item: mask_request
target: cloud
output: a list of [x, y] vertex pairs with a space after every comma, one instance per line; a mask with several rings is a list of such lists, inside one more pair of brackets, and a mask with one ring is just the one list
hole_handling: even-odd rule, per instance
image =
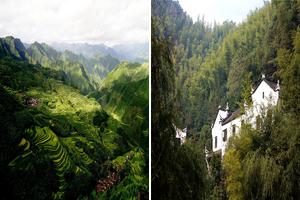
[[192, 17], [194, 21], [196, 20], [199, 15], [201, 19], [203, 15], [205, 20], [211, 23], [215, 21], [218, 23], [221, 23], [226, 20], [231, 20], [235, 22], [239, 23], [245, 20], [250, 11], [263, 6], [264, 4], [264, 0], [207, 0], [179, 0], [180, 4], [185, 11]]
[[124, 43], [147, 42], [149, 37], [150, 4], [149, 0], [62, 0], [2, 0], [0, 8], [0, 37], [11, 35], [27, 42], [31, 42], [35, 41], [51, 43], [52, 42], [75, 42], [104, 43], [110, 45]]

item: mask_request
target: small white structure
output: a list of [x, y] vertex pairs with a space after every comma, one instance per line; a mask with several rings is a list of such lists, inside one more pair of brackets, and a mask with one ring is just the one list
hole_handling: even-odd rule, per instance
[[233, 135], [239, 133], [240, 127], [241, 129], [241, 124], [245, 122], [250, 123], [254, 127], [258, 126], [260, 122], [258, 117], [261, 115], [264, 115], [267, 108], [277, 105], [279, 98], [279, 89], [280, 91], [279, 81], [276, 83], [266, 80], [263, 74], [261, 81], [254, 91], [252, 91], [251, 97], [253, 105], [249, 108], [245, 103], [245, 112], [242, 116], [239, 109], [231, 113], [229, 111], [228, 102], [225, 110], [219, 109], [216, 119], [212, 126], [212, 148], [213, 152], [219, 152], [223, 156], [225, 152], [226, 146], [229, 138]]
[[179, 138], [180, 139], [180, 143], [181, 145], [185, 142], [187, 134], [187, 128], [186, 128], [182, 130], [178, 128], [175, 126], [176, 134], [176, 138]]

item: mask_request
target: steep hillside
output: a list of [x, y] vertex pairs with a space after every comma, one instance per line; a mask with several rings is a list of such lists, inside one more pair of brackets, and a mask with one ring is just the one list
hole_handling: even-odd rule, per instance
[[43, 43], [44, 44], [40, 44], [35, 42], [28, 48], [28, 52], [30, 57], [28, 59], [31, 63], [35, 64], [39, 64], [43, 66], [43, 67], [47, 67], [55, 70], [62, 71], [65, 75], [65, 80], [71, 85], [81, 90], [85, 94], [87, 94], [93, 90], [95, 86], [88, 76], [86, 69], [81, 63], [75, 61], [69, 60], [64, 60], [60, 59], [61, 54], [48, 45]]
[[[157, 114], [153, 117], [154, 131], [152, 141], [157, 141], [157, 146], [153, 148], [154, 163], [158, 163], [152, 171], [158, 171], [153, 178], [155, 182], [152, 189], [164, 195], [158, 195], [156, 199], [165, 199], [173, 195], [177, 198], [188, 199], [296, 199], [299, 192], [299, 174], [296, 168], [300, 161], [298, 144], [299, 140], [299, 83], [300, 79], [299, 72], [299, 30], [300, 18], [299, 1], [294, 0], [288, 1], [273, 0], [265, 3], [263, 7], [250, 12], [247, 18], [242, 24], [236, 25], [231, 22], [226, 22], [212, 26], [203, 20], [199, 19], [194, 22], [183, 10], [178, 1], [166, 0], [154, 0], [152, 6], [152, 28], [153, 36], [152, 46], [157, 47], [152, 50], [152, 76], [156, 94], [152, 104], [158, 106], [151, 112]], [[217, 154], [209, 154], [210, 162], [205, 165], [200, 163], [208, 158], [203, 153], [204, 149], [210, 150], [212, 145], [211, 138], [211, 124], [215, 118], [219, 106], [224, 107], [228, 101], [230, 112], [243, 107], [245, 101], [249, 101], [249, 94], [261, 78], [263, 73], [269, 81], [280, 80], [280, 100], [277, 107], [260, 116], [261, 124], [254, 127], [246, 124], [242, 125], [240, 133], [230, 139], [223, 161]], [[177, 150], [166, 138], [172, 139], [172, 127], [171, 123], [188, 128], [188, 141]], [[171, 156], [177, 153], [183, 150], [191, 156], [176, 158]], [[189, 188], [197, 187], [198, 180], [205, 180], [203, 190]], [[177, 192], [177, 187], [183, 188], [187, 187], [190, 192], [182, 193]], [[166, 114], [172, 121], [164, 120]], [[202, 166], [209, 167], [207, 172]], [[177, 117], [173, 117], [173, 113], [177, 113]], [[195, 179], [194, 173], [200, 177]], [[189, 170], [182, 170], [188, 166]]]
[[47, 44], [40, 44], [36, 42], [30, 45], [28, 49], [25, 48], [22, 42], [18, 39], [8, 36], [10, 37], [0, 38], [0, 58], [5, 57], [12, 57], [19, 60], [27, 61], [33, 64], [39, 64], [45, 67], [58, 71], [63, 75], [65, 80], [68, 84], [73, 86], [81, 90], [85, 94], [87, 94], [93, 90], [95, 86], [95, 84], [89, 77], [85, 68], [81, 63], [69, 60], [60, 60], [60, 53], [55, 50]]
[[[36, 42], [32, 44], [27, 48], [28, 55], [27, 58], [31, 63], [36, 64], [40, 64], [45, 67], [55, 68], [57, 70], [63, 70], [69, 78], [71, 83], [75, 86], [81, 89], [85, 93], [89, 93], [93, 88], [91, 87], [99, 87], [102, 79], [116, 66], [119, 64], [119, 60], [109, 54], [96, 54], [92, 56], [88, 56], [84, 54], [77, 54], [69, 50], [65, 50], [62, 52], [57, 51], [52, 47], [44, 43], [40, 44]], [[85, 79], [80, 80], [80, 77], [86, 77], [86, 81]]]
[[143, 107], [148, 100], [148, 65], [146, 64], [141, 65], [136, 63], [134, 64], [126, 62], [123, 62], [110, 73], [109, 73], [106, 78], [102, 83], [101, 90], [102, 94], [100, 100], [106, 110], [114, 116], [120, 121], [124, 118], [133, 105], [141, 109], [142, 113], [149, 108]]
[[82, 55], [78, 55], [68, 50], [65, 50], [60, 56], [61, 59], [66, 61], [70, 61], [82, 63], [86, 68], [88, 73], [95, 81], [99, 82], [112, 70], [119, 64], [119, 60], [115, 58], [110, 55], [103, 56], [99, 55], [91, 57], [92, 58], [87, 58]]
[[148, 64], [142, 64], [123, 62], [109, 74], [103, 82], [100, 92], [94, 95], [102, 105], [104, 110], [112, 116], [116, 120], [122, 124], [127, 132], [127, 137], [132, 139], [129, 140], [130, 145], [141, 147], [146, 153], [148, 150], [148, 122], [149, 108], [148, 104], [149, 94], [149, 89]]
[[5, 56], [12, 56], [17, 59], [26, 60], [28, 57], [29, 56], [26, 50], [26, 49], [22, 43], [19, 39], [16, 39], [10, 36], [8, 36], [4, 38], [0, 38], [0, 58], [4, 57]]
[[204, 66], [205, 61], [210, 58], [213, 64], [217, 57], [212, 57], [213, 52], [218, 51], [226, 36], [234, 31], [236, 28], [235, 22], [226, 21], [222, 24], [209, 24], [203, 18], [193, 22], [190, 16], [185, 13], [181, 7], [178, 1], [166, 0], [161, 1], [154, 1], [152, 6], [153, 18], [158, 28], [158, 32], [171, 43], [170, 47], [174, 53], [175, 65], [177, 95], [178, 99], [176, 104], [178, 113], [177, 124], [181, 127], [188, 127], [191, 133], [195, 133], [201, 129], [203, 125], [209, 122], [219, 104], [223, 104], [226, 100], [220, 100], [226, 91], [226, 81], [227, 77], [226, 70], [226, 65], [219, 70], [214, 70]]
[[[33, 199], [37, 197], [41, 199], [60, 199], [95, 198], [97, 181], [109, 177], [109, 173], [118, 173], [118, 180], [112, 188], [101, 191], [101, 195], [109, 199], [116, 196], [120, 199], [136, 197], [140, 190], [148, 191], [147, 166], [147, 152], [140, 143], [133, 143], [139, 137], [147, 141], [147, 134], [139, 130], [140, 122], [134, 122], [134, 116], [127, 116], [133, 120], [130, 126], [122, 124], [108, 113], [104, 111], [101, 105], [94, 98], [85, 96], [81, 94], [89, 91], [96, 92], [91, 85], [85, 85], [89, 79], [84, 67], [79, 63], [60, 60], [60, 54], [47, 45], [35, 43], [28, 50], [28, 60], [22, 58], [20, 53], [24, 48], [9, 50], [5, 49], [0, 52], [5, 52], [4, 57], [0, 58], [0, 122], [1, 142], [0, 149], [1, 153], [0, 168], [1, 179], [0, 187], [7, 192], [1, 196], [5, 199]], [[144, 101], [144, 108], [148, 106], [148, 101]], [[118, 101], [122, 105], [126, 106], [126, 102]], [[125, 193], [127, 187], [132, 188]], [[136, 135], [129, 131], [135, 131]]]
[[41, 44], [35, 41], [33, 44], [27, 44], [27, 50], [24, 46], [22, 42], [18, 39], [8, 36], [10, 37], [2, 38], [0, 40], [0, 57], [12, 56], [16, 59], [27, 61], [33, 64], [39, 64], [46, 67], [59, 71], [64, 74], [65, 81], [67, 81], [69, 85], [71, 85], [81, 90], [84, 94], [88, 94], [90, 92], [94, 90], [94, 88], [99, 88], [102, 80], [105, 76], [119, 64], [119, 60], [113, 57], [109, 54], [104, 56], [98, 55], [88, 58], [82, 55], [78, 55], [72, 52], [67, 50], [63, 52], [58, 52], [52, 47], [44, 43]]
[[[109, 153], [105, 146], [101, 142], [101, 138], [99, 130], [93, 123], [93, 119], [97, 114], [97, 112], [103, 112], [100, 105], [94, 100], [83, 96], [75, 89], [65, 85], [55, 78], [60, 78], [60, 75], [54, 71], [44, 69], [39, 66], [31, 65], [25, 62], [8, 59], [0, 60], [1, 74], [1, 124], [3, 124], [1, 133], [2, 141], [5, 145], [0, 148], [5, 156], [1, 163], [5, 167], [1, 170], [7, 185], [5, 186], [12, 196], [13, 193], [16, 197], [28, 198], [33, 195], [37, 195], [41, 192], [42, 198], [60, 198], [66, 196], [83, 194], [91, 190], [94, 175], [92, 169], [100, 165], [106, 160]], [[39, 185], [43, 180], [44, 176], [40, 176], [32, 173], [45, 173], [45, 177], [52, 176], [48, 183], [37, 188], [29, 188], [33, 185]], [[72, 182], [80, 176], [86, 177], [84, 180], [87, 185], [72, 185]], [[40, 167], [47, 163], [49, 166], [45, 169]], [[79, 191], [75, 192], [71, 187], [76, 187]], [[20, 177], [15, 177], [15, 174], [24, 174]], [[95, 148], [102, 150], [99, 151], [90, 151]], [[12, 145], [8, 149], [6, 145]], [[14, 101], [7, 101], [12, 98]], [[9, 114], [10, 118], [6, 118]]]
[[142, 64], [123, 62], [107, 75], [107, 77], [103, 80], [101, 88], [99, 92], [92, 95], [96, 97], [101, 104], [104, 111], [108, 113], [111, 117], [122, 125], [123, 130], [117, 129], [118, 134], [125, 138], [126, 144], [135, 151], [131, 151], [126, 155], [133, 158], [131, 160], [128, 164], [124, 157], [118, 157], [113, 163], [121, 163], [131, 166], [131, 170], [127, 178], [124, 179], [117, 188], [111, 191], [112, 199], [133, 198], [130, 192], [125, 188], [127, 187], [135, 191], [140, 187], [140, 192], [146, 194], [149, 178], [148, 165], [149, 157], [148, 153], [149, 149], [148, 145], [149, 141], [149, 85], [148, 64]]
[[49, 66], [49, 62], [54, 62], [59, 59], [59, 53], [53, 49], [53, 48], [48, 45], [44, 43], [41, 44], [37, 42], [35, 42], [29, 46], [28, 51], [29, 54], [31, 58], [31, 62], [35, 63], [34, 64], [38, 63], [44, 66]]

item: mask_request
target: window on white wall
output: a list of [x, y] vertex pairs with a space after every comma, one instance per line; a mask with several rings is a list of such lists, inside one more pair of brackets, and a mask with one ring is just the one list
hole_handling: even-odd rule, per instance
[[235, 134], [236, 132], [236, 125], [232, 125], [232, 133]]
[[241, 120], [241, 126], [244, 126], [245, 125], [245, 121], [243, 120]]
[[225, 142], [227, 139], [227, 129], [224, 129], [223, 132], [223, 141]]
[[264, 92], [262, 92], [262, 97], [264, 100]]
[[217, 136], [215, 136], [215, 148], [217, 148]]

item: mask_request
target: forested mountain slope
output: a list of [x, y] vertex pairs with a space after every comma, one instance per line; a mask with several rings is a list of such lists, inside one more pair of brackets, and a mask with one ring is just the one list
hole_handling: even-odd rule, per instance
[[[96, 195], [108, 199], [135, 198], [138, 192], [148, 190], [147, 167], [147, 143], [136, 140], [137, 136], [146, 140], [148, 136], [147, 130], [138, 122], [131, 120], [131, 124], [126, 126], [112, 117], [107, 113], [96, 99], [82, 94], [98, 92], [90, 84], [89, 78], [84, 67], [79, 63], [60, 60], [61, 54], [44, 44], [33, 43], [27, 51], [19, 40], [10, 37], [1, 39], [0, 54], [0, 118], [1, 140], [0, 149], [1, 153], [0, 170], [1, 177], [0, 186], [6, 192], [2, 194], [2, 199], [69, 199], [96, 198]], [[97, 195], [95, 188], [99, 181], [107, 177], [112, 173], [117, 173], [118, 179], [110, 190], [102, 191]], [[149, 101], [145, 101], [143, 107], [147, 107]], [[122, 101], [117, 102], [126, 106]], [[131, 114], [128, 119], [135, 117]], [[84, 86], [86, 81], [88, 90]], [[139, 141], [134, 143], [130, 141]]]
[[[300, 75], [298, 47], [299, 43], [299, 22], [300, 5], [299, 1], [277, 1], [265, 2], [264, 6], [251, 12], [243, 23], [236, 25], [230, 22], [225, 22], [221, 25], [216, 24], [212, 26], [201, 19], [195, 22], [182, 10], [178, 1], [164, 0], [154, 2], [152, 6], [153, 24], [156, 38], [161, 38], [158, 46], [162, 49], [166, 48], [169, 55], [165, 56], [157, 50], [153, 54], [158, 61], [152, 66], [152, 70], [159, 69], [152, 76], [154, 80], [163, 79], [166, 84], [162, 84], [157, 87], [157, 91], [162, 90], [156, 98], [162, 101], [167, 107], [163, 107], [156, 110], [158, 116], [163, 115], [161, 108], [171, 112], [179, 113], [172, 120], [179, 127], [189, 127], [189, 143], [182, 145], [203, 151], [205, 145], [209, 150], [211, 146], [211, 124], [215, 118], [219, 106], [224, 107], [228, 101], [231, 112], [243, 105], [244, 101], [248, 101], [252, 87], [254, 88], [260, 79], [262, 74], [266, 75], [267, 79], [273, 81], [280, 80], [281, 86], [279, 105], [266, 116], [262, 116], [263, 123], [259, 129], [255, 130], [248, 126], [242, 127], [241, 137], [234, 137], [222, 164], [214, 157], [211, 162], [210, 174], [204, 175], [209, 180], [205, 185], [211, 187], [207, 192], [196, 192], [190, 191], [199, 199], [296, 199], [299, 191], [299, 173], [296, 167], [299, 163], [299, 103], [300, 99], [299, 88]], [[179, 164], [179, 160], [170, 156], [177, 152], [170, 149], [164, 152], [169, 155], [169, 160], [161, 161], [161, 165], [166, 164], [161, 174], [173, 168], [167, 165], [166, 162]], [[170, 173], [167, 177], [160, 176], [154, 189], [164, 189], [160, 181], [166, 181], [174, 178], [175, 174]], [[177, 101], [169, 102], [163, 98], [167, 90], [171, 90]], [[162, 141], [164, 133], [157, 128], [157, 135], [153, 135], [158, 141]], [[192, 186], [197, 181], [194, 179], [185, 180]], [[195, 167], [191, 164], [189, 173], [194, 173]], [[159, 153], [166, 144], [157, 147]], [[176, 73], [174, 82], [172, 82], [174, 78], [172, 73]], [[187, 195], [184, 199], [193, 199]], [[177, 190], [170, 190], [170, 195]], [[171, 183], [169, 187], [174, 187]], [[206, 159], [203, 155], [202, 160]]]
[[[129, 176], [120, 184], [125, 185], [136, 191], [136, 188], [140, 188], [143, 192], [147, 191], [147, 187], [149, 179], [148, 175], [149, 147], [148, 148], [149, 140], [149, 79], [148, 64], [143, 64], [123, 62], [107, 75], [107, 76], [103, 81], [100, 91], [94, 95], [101, 104], [103, 108], [111, 117], [122, 125], [123, 130], [118, 129], [118, 134], [123, 137], [122, 141], [127, 145], [120, 144], [126, 150], [135, 149], [139, 154], [132, 160], [132, 170]], [[132, 197], [130, 190], [128, 191], [125, 187], [111, 191], [119, 195], [114, 196], [115, 199], [126, 198]]]
[[[207, 103], [209, 99], [206, 88], [190, 91], [191, 87], [196, 84], [195, 86], [202, 87], [209, 84], [209, 82], [210, 78], [204, 75], [205, 79], [204, 83], [199, 86], [199, 83], [193, 80], [199, 70], [205, 70], [202, 66], [205, 61], [212, 53], [218, 49], [226, 35], [235, 29], [235, 24], [232, 22], [225, 22], [221, 25], [215, 24], [213, 26], [201, 19], [193, 23], [192, 19], [184, 12], [177, 1], [166, 0], [162, 1], [154, 1], [152, 7], [154, 18], [158, 19], [158, 27], [164, 37], [169, 39], [172, 44], [172, 48], [174, 52], [174, 59], [176, 78], [176, 88], [178, 88], [177, 96], [179, 96], [178, 105], [180, 118], [177, 119], [180, 126], [186, 126], [191, 130], [195, 130], [203, 125], [203, 120], [212, 114], [207, 111], [212, 106], [208, 105], [198, 107], [203, 110], [196, 110], [196, 106]], [[223, 72], [214, 72], [216, 77], [217, 81], [210, 81], [211, 82], [215, 82], [218, 85], [210, 86], [217, 90], [220, 88], [223, 93], [213, 96], [221, 96], [224, 94], [226, 87], [226, 82], [224, 82], [226, 75], [223, 68]], [[199, 92], [205, 93], [201, 95]]]
[[104, 56], [98, 55], [91, 57], [86, 57], [82, 55], [78, 55], [70, 51], [66, 50], [63, 52], [58, 52], [52, 47], [44, 43], [35, 42], [29, 45], [29, 43], [27, 50], [24, 46], [20, 40], [9, 36], [10, 37], [1, 38], [1, 46], [2, 46], [0, 55], [4, 56], [7, 55], [11, 55], [18, 59], [26, 60], [33, 64], [39, 64], [43, 66], [58, 70], [65, 74], [65, 79], [73, 86], [79, 89], [84, 93], [87, 94], [95, 88], [99, 88], [101, 84], [102, 79], [112, 70], [119, 64], [119, 60], [109, 54]]
[[[71, 76], [76, 76], [75, 72], [77, 71], [79, 76], [84, 77], [91, 80], [86, 80], [95, 87], [99, 87], [101, 80], [115, 67], [119, 64], [119, 61], [115, 58], [109, 55], [103, 56], [105, 57], [99, 56], [95, 56], [90, 58], [82, 55], [78, 55], [72, 52], [67, 50], [63, 52], [58, 52], [50, 46], [46, 44], [40, 44], [36, 42], [31, 45], [28, 49], [29, 55], [31, 56], [30, 58], [33, 63], [39, 63], [44, 66], [48, 67], [63, 68], [63, 71], [67, 72], [67, 74], [72, 73]], [[81, 68], [78, 71], [78, 65]]]
[[31, 63], [35, 64], [39, 64], [43, 66], [43, 67], [47, 67], [56, 70], [62, 71], [66, 75], [65, 80], [71, 85], [79, 89], [84, 93], [87, 94], [93, 90], [95, 86], [88, 76], [86, 69], [81, 63], [70, 60], [64, 60], [60, 59], [60, 54], [50, 46], [44, 43], [42, 44], [35, 42], [28, 49], [29, 58], [28, 59]]
[[61, 53], [60, 58], [61, 59], [65, 61], [70, 61], [82, 63], [86, 68], [87, 72], [95, 82], [101, 82], [104, 77], [111, 71], [120, 63], [118, 59], [115, 58], [110, 55], [101, 56], [101, 55], [94, 56], [90, 58], [88, 58], [82, 55], [78, 55], [68, 50], [65, 50], [65, 51]]
[[203, 158], [203, 152], [198, 145], [192, 145], [189, 141], [181, 146], [179, 141], [175, 137], [176, 134], [174, 125], [177, 120], [178, 112], [175, 105], [176, 97], [174, 52], [172, 49], [172, 43], [165, 37], [160, 28], [159, 24], [163, 24], [163, 21], [152, 16], [151, 39], [151, 88], [152, 92], [151, 103], [151, 141], [152, 145], [151, 150], [152, 175], [151, 179], [152, 189], [152, 199], [205, 199], [206, 190], [208, 189], [206, 171]]
[[[147, 151], [148, 135], [148, 124], [149, 108], [148, 104], [149, 94], [149, 89], [148, 64], [143, 64], [123, 62], [111, 72], [107, 76], [103, 81], [100, 92], [96, 95], [104, 109], [108, 113], [122, 124], [130, 129], [134, 139], [134, 145], [139, 144], [143, 144], [142, 147]], [[131, 129], [134, 125], [132, 119], [139, 126], [139, 131]], [[141, 131], [145, 133], [142, 137], [138, 132]]]
[[7, 36], [9, 37], [1, 38], [0, 39], [0, 58], [4, 57], [5, 56], [11, 56], [17, 59], [26, 60], [28, 57], [29, 56], [26, 50], [26, 49], [22, 43], [19, 39], [16, 39], [11, 36]]
[[[221, 25], [215, 24], [213, 26], [200, 19], [193, 23], [190, 17], [183, 11], [178, 2], [169, 0], [155, 1], [152, 7], [155, 17], [160, 19], [163, 23], [158, 24], [165, 37], [172, 41], [172, 47], [175, 53], [175, 68], [177, 76], [176, 85], [178, 89], [179, 100], [178, 104], [181, 118], [179, 122], [182, 126], [188, 126], [194, 133], [198, 132], [204, 124], [211, 124], [216, 114], [219, 105], [224, 106], [229, 101], [229, 107], [233, 110], [237, 108], [242, 99], [242, 93], [243, 81], [251, 72], [251, 81], [254, 87], [261, 77], [261, 74], [265, 74], [270, 80], [275, 80], [278, 78], [277, 71], [276, 57], [280, 44], [292, 48], [292, 33], [297, 29], [297, 7], [294, 1], [290, 2], [292, 6], [277, 2], [268, 3], [262, 8], [251, 12], [245, 22], [237, 26], [232, 22], [225, 22]], [[277, 8], [277, 4], [288, 13], [286, 16], [277, 16], [282, 14], [276, 12]]]

